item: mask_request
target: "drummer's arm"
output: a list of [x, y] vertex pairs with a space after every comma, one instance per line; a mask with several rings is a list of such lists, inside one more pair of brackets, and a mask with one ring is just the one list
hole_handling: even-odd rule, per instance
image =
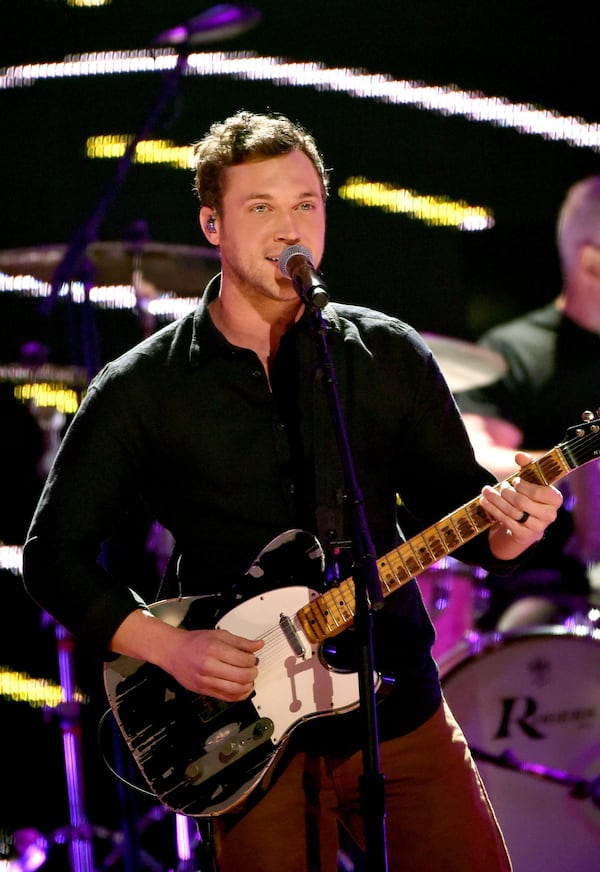
[[483, 416], [472, 413], [463, 413], [463, 419], [477, 459], [479, 463], [493, 473], [501, 482], [517, 471], [518, 467], [515, 460], [515, 454], [517, 450], [526, 450], [535, 460], [543, 455], [544, 451], [532, 451], [528, 449], [520, 449], [522, 434], [518, 427], [503, 419]]

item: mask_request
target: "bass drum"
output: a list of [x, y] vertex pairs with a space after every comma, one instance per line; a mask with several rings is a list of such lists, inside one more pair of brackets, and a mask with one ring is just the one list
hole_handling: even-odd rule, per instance
[[467, 738], [507, 842], [515, 872], [589, 872], [600, 867], [600, 637], [598, 630], [583, 626], [572, 628], [557, 626], [487, 636], [465, 642], [440, 666], [444, 694]]

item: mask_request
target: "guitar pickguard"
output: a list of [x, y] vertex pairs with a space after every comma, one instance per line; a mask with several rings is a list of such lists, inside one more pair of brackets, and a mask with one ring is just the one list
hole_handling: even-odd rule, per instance
[[[105, 665], [105, 685], [113, 712], [132, 754], [152, 791], [172, 810], [193, 816], [219, 815], [242, 804], [252, 789], [269, 784], [268, 775], [281, 755], [295, 726], [311, 718], [347, 711], [357, 707], [359, 696], [357, 674], [332, 670], [322, 655], [321, 646], [307, 639], [295, 612], [320, 596], [319, 592], [305, 586], [289, 584], [297, 577], [302, 559], [316, 560], [320, 569], [320, 553], [313, 550], [314, 539], [304, 532], [297, 538], [288, 532], [282, 538], [282, 549], [289, 567], [290, 545], [298, 544], [302, 553], [292, 564], [294, 573], [272, 572], [277, 562], [277, 539], [260, 554], [236, 595], [241, 601], [218, 619], [216, 626], [247, 638], [263, 638], [258, 675], [252, 697], [240, 703], [227, 703], [187, 691], [165, 672], [150, 663], [123, 656]], [[161, 602], [149, 607], [158, 618], [190, 630], [206, 627], [204, 613], [210, 609], [202, 596]], [[243, 600], [240, 592], [251, 590], [254, 583], [261, 588], [274, 582], [286, 585]], [[315, 571], [314, 564], [308, 567], [312, 575]]]

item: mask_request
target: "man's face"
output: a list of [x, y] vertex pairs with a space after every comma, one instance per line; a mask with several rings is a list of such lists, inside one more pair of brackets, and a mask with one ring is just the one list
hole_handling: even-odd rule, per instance
[[[314, 266], [318, 266], [323, 255], [325, 231], [325, 206], [320, 177], [309, 158], [303, 152], [293, 151], [284, 155], [230, 167], [225, 172], [221, 207], [215, 222], [216, 233], [206, 233], [208, 241], [220, 247], [224, 285], [231, 281], [244, 293], [280, 301], [297, 300], [297, 295], [290, 280], [284, 277], [278, 266], [279, 255], [291, 244], [301, 244], [311, 252]], [[200, 212], [203, 230], [211, 210], [204, 206]]]

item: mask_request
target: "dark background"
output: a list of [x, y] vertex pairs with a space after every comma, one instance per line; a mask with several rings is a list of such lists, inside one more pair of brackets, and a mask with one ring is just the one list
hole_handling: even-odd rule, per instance
[[[575, 180], [598, 170], [598, 152], [469, 120], [317, 90], [217, 77], [191, 76], [182, 81], [177, 102], [162, 117], [153, 134], [184, 146], [201, 137], [210, 123], [240, 108], [280, 111], [299, 119], [313, 132], [333, 172], [327, 250], [323, 266], [333, 299], [369, 303], [405, 318], [420, 329], [473, 339], [489, 323], [552, 297], [560, 283], [554, 245], [554, 221], [565, 190]], [[575, 3], [554, 9], [543, 3], [422, 0], [375, 2], [325, 0], [263, 0], [253, 5], [263, 13], [259, 25], [234, 39], [197, 47], [198, 51], [242, 51], [355, 68], [408, 80], [472, 90], [599, 122], [596, 31]], [[4, 204], [2, 248], [67, 243], [86, 221], [114, 176], [115, 161], [85, 159], [85, 139], [94, 134], [132, 134], [140, 129], [161, 92], [162, 78], [155, 73], [39, 82], [0, 93], [3, 133], [2, 189]], [[11, 24], [2, 26], [0, 63], [6, 65], [56, 60], [86, 51], [145, 48], [160, 33], [209, 7], [194, 0], [115, 0], [107, 7], [81, 9], [69, 7], [64, 0], [23, 0], [11, 6]], [[124, 240], [132, 221], [145, 220], [156, 242], [202, 245], [188, 171], [135, 164], [99, 230], [100, 240]], [[491, 231], [468, 233], [449, 228], [432, 228], [412, 219], [340, 201], [335, 192], [350, 175], [362, 175], [425, 194], [443, 195], [492, 208], [497, 222]], [[10, 361], [18, 336], [1, 329], [0, 357]], [[115, 343], [104, 336], [103, 358], [113, 356]]]
[[[301, 121], [313, 132], [333, 172], [326, 255], [322, 266], [333, 299], [373, 305], [405, 319], [421, 330], [474, 340], [485, 327], [551, 299], [561, 286], [554, 240], [555, 216], [567, 187], [579, 178], [600, 171], [598, 152], [463, 119], [316, 90], [226, 78], [193, 76], [182, 80], [178, 98], [153, 132], [183, 146], [201, 137], [211, 122], [242, 108], [280, 111]], [[440, 0], [344, 0], [256, 0], [263, 15], [259, 25], [235, 39], [198, 47], [197, 51], [246, 51], [388, 74], [394, 78], [477, 91], [599, 123], [597, 31], [585, 6], [531, 2], [444, 2]], [[96, 134], [134, 134], [146, 120], [163, 87], [159, 74], [54, 80], [0, 92], [2, 224], [0, 249], [68, 243], [85, 223], [114, 177], [115, 162], [85, 159], [85, 138]], [[196, 0], [115, 0], [106, 7], [79, 9], [59, 0], [4, 0], [0, 44], [1, 66], [61, 60], [68, 54], [146, 48], [155, 35], [209, 8]], [[59, 717], [0, 699], [6, 771], [13, 771], [3, 791], [8, 801], [0, 827], [9, 832], [33, 825], [54, 841], [48, 865], [67, 869], [66, 849], [55, 836], [69, 822]], [[99, 229], [99, 240], [124, 240], [133, 221], [147, 221], [152, 240], [167, 244], [202, 245], [189, 172], [134, 163], [120, 193]], [[494, 229], [474, 234], [427, 226], [409, 218], [342, 202], [335, 193], [351, 174], [492, 208], [496, 222]], [[57, 677], [55, 642], [52, 627], [43, 627], [36, 607], [24, 595], [19, 577], [0, 571], [6, 610], [0, 664], [50, 678]], [[81, 682], [94, 698], [83, 709], [85, 760], [85, 799], [93, 825], [121, 829], [133, 794], [126, 790], [126, 802], [101, 759], [94, 732], [104, 706], [96, 667], [82, 663]], [[49, 342], [52, 361], [73, 363], [73, 341], [59, 311], [50, 321], [35, 300], [0, 293], [0, 362], [16, 361], [21, 344], [31, 338]], [[102, 361], [124, 350], [140, 336], [134, 316], [106, 311], [97, 317]], [[146, 847], [165, 864], [174, 863], [171, 820], [149, 825]], [[15, 440], [4, 447], [3, 503], [10, 504], [23, 482]], [[136, 815], [154, 807], [153, 801], [141, 797]], [[96, 839], [98, 856], [107, 856], [109, 841]]]

